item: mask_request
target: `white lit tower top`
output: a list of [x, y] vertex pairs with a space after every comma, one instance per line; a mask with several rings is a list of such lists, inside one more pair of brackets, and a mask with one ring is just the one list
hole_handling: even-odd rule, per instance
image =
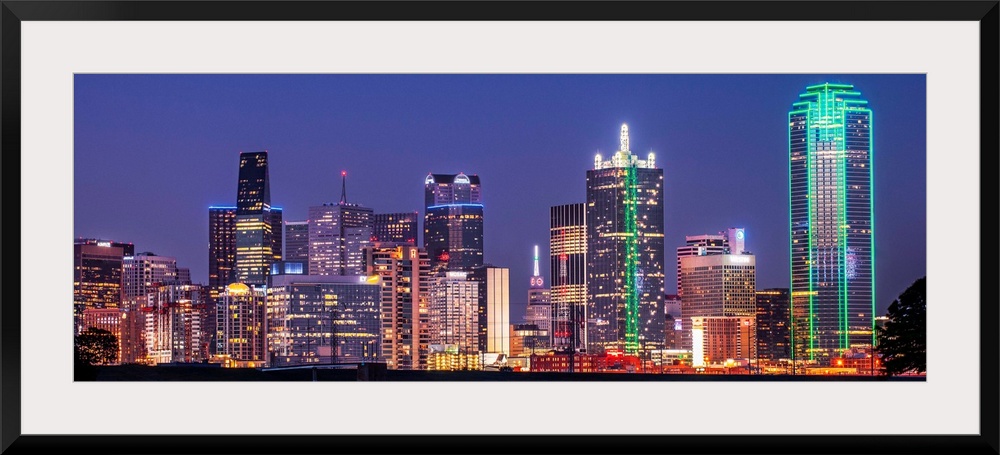
[[648, 155], [646, 160], [640, 160], [638, 156], [631, 153], [629, 143], [630, 142], [628, 124], [622, 124], [620, 132], [620, 143], [619, 150], [615, 152], [609, 160], [603, 160], [600, 153], [596, 154], [595, 159], [595, 170], [633, 166], [640, 168], [647, 168], [651, 169], [655, 168], [655, 154], [651, 151]]

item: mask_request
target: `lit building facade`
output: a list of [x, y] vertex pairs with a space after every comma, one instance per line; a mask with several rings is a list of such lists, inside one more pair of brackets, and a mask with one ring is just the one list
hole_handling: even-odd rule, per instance
[[791, 332], [792, 354], [795, 360], [814, 361], [824, 365], [847, 350], [869, 351], [874, 342], [874, 275], [872, 173], [872, 111], [853, 85], [826, 83], [807, 87], [789, 111], [789, 161], [791, 284]]
[[130, 256], [124, 256], [123, 261], [123, 276], [124, 298], [128, 299], [144, 295], [151, 290], [154, 290], [162, 284], [174, 284], [180, 282], [178, 270], [175, 257], [161, 256], [149, 252], [145, 252]]
[[699, 256], [719, 254], [741, 254], [745, 252], [745, 229], [733, 227], [726, 230], [716, 235], [709, 234], [686, 236], [684, 245], [677, 248], [677, 295], [681, 297], [683, 288], [681, 272], [681, 258], [689, 256]]
[[176, 363], [197, 363], [209, 358], [209, 335], [206, 331], [206, 322], [210, 316], [208, 290], [200, 285], [167, 284], [154, 287], [150, 290], [143, 313], [144, 317], [144, 330], [148, 360], [151, 364]]
[[375, 214], [372, 238], [372, 243], [391, 243], [403, 245], [417, 246], [419, 216], [419, 212], [403, 212], [400, 213]]
[[630, 152], [628, 126], [622, 124], [619, 149], [606, 161], [597, 154], [594, 169], [587, 171], [587, 287], [588, 291], [587, 328], [588, 353], [602, 353], [608, 350], [618, 350], [632, 356], [644, 350], [663, 348], [663, 333], [664, 259], [663, 170], [656, 168], [653, 152], [643, 161]]
[[692, 317], [693, 344], [692, 355], [693, 366], [717, 365], [740, 359], [747, 360], [756, 358], [756, 330], [754, 326], [754, 317]]
[[790, 339], [789, 335], [790, 311], [789, 289], [785, 288], [774, 288], [756, 291], [757, 308], [756, 317], [758, 356], [761, 359], [769, 360], [790, 359]]
[[452, 271], [469, 271], [483, 265], [483, 219], [484, 214], [479, 175], [457, 174], [429, 174], [425, 179], [424, 247], [430, 257], [432, 270], [445, 269]]
[[377, 362], [381, 360], [381, 279], [377, 276], [335, 276], [273, 275], [271, 287], [267, 291], [267, 337], [270, 354], [269, 366], [299, 365], [314, 363], [338, 363]]
[[552, 308], [551, 303], [551, 291], [545, 284], [545, 278], [540, 274], [539, 253], [539, 246], [534, 245], [533, 274], [529, 279], [528, 304], [525, 310], [525, 315], [524, 319], [527, 324], [532, 324], [545, 334], [545, 340], [536, 337], [529, 340], [533, 348], [540, 349], [547, 349], [550, 344], [548, 338], [551, 325]]
[[756, 314], [756, 283], [755, 256], [748, 254], [719, 254], [715, 255], [683, 257], [681, 264], [684, 290], [681, 307], [682, 345], [681, 349], [693, 350], [692, 317], [745, 317], [754, 318]]
[[[308, 268], [309, 254], [309, 225], [308, 221], [286, 221], [284, 224], [284, 254], [282, 261], [304, 263]], [[305, 270], [305, 274], [309, 274], [309, 270]]]
[[342, 275], [357, 276], [366, 274], [365, 250], [371, 243], [374, 216], [372, 209], [356, 204], [347, 202], [346, 191], [346, 173], [342, 173], [343, 180], [341, 200], [336, 204], [326, 204], [310, 207], [308, 211], [309, 234], [309, 273], [313, 275]]
[[229, 283], [236, 282], [248, 285], [264, 285], [274, 258], [274, 229], [271, 210], [268, 164], [268, 155], [266, 151], [259, 152], [244, 152], [240, 154], [240, 160], [235, 221], [235, 276]]
[[236, 228], [236, 206], [209, 206], [209, 228], [208, 283], [211, 301], [217, 303], [219, 295], [225, 290], [226, 285], [231, 283], [235, 276]]
[[434, 345], [454, 345], [457, 353], [479, 353], [479, 282], [467, 280], [467, 272], [458, 272], [443, 272], [433, 280], [430, 292], [429, 317], [429, 344]]
[[429, 320], [430, 290], [432, 282], [429, 259], [424, 248], [405, 246], [371, 247], [366, 250], [367, 275], [379, 275], [382, 280], [381, 311], [382, 331], [382, 355], [389, 369], [423, 370], [427, 368], [429, 348]]
[[74, 244], [74, 287], [73, 298], [75, 334], [83, 330], [81, 317], [84, 310], [90, 308], [119, 308], [123, 300], [123, 257], [134, 255], [134, 245], [130, 243], [123, 243], [94, 239], [75, 239]]
[[87, 308], [82, 312], [81, 332], [86, 330], [92, 327], [110, 332], [115, 336], [118, 343], [118, 353], [112, 364], [117, 364], [121, 362], [122, 356], [122, 320], [124, 312], [124, 308]]
[[509, 269], [485, 265], [475, 269], [468, 274], [469, 279], [478, 282], [479, 286], [478, 319], [478, 349], [484, 353], [496, 353], [510, 356], [510, 311], [509, 288]]
[[550, 207], [550, 291], [551, 309], [550, 332], [550, 346], [561, 353], [569, 350], [585, 352], [587, 344], [587, 216], [586, 204], [578, 203]]
[[241, 283], [228, 284], [225, 291], [220, 297], [220, 302], [217, 307], [216, 344], [216, 355], [228, 367], [267, 367], [268, 356], [266, 342], [267, 329], [265, 312], [266, 306], [266, 295], [264, 287], [251, 287]]

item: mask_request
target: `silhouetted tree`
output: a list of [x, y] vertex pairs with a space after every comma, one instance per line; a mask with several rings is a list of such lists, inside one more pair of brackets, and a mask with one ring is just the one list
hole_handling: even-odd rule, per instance
[[877, 328], [877, 346], [876, 351], [882, 355], [882, 361], [887, 375], [896, 375], [908, 372], [922, 373], [926, 371], [926, 276], [912, 283], [888, 308], [888, 319], [884, 327]]
[[109, 331], [93, 327], [91, 327], [75, 337], [76, 354], [80, 362], [90, 365], [103, 364], [108, 364], [116, 361], [118, 352], [118, 340], [116, 336]]

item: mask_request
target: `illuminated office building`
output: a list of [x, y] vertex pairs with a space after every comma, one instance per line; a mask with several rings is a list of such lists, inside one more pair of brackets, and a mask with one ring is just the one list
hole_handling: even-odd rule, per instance
[[700, 256], [718, 254], [742, 254], [745, 250], [745, 228], [730, 228], [716, 235], [709, 234], [686, 236], [684, 245], [677, 248], [677, 295], [681, 297], [683, 288], [681, 272], [681, 258], [689, 256]]
[[757, 309], [756, 313], [758, 356], [762, 359], [774, 360], [783, 359], [790, 359], [789, 349], [790, 345], [789, 332], [790, 320], [789, 303], [789, 292], [787, 288], [774, 288], [756, 291]]
[[869, 351], [874, 341], [874, 275], [872, 173], [872, 111], [853, 85], [826, 83], [807, 87], [789, 111], [789, 169], [791, 273], [791, 340], [793, 357], [797, 360], [816, 361], [824, 365], [848, 350]]
[[372, 242], [377, 243], [391, 243], [405, 245], [417, 246], [419, 212], [403, 212], [401, 213], [375, 214], [373, 231]]
[[483, 264], [483, 210], [479, 175], [457, 174], [430, 174], [424, 179], [425, 191], [424, 244], [430, 258], [432, 269], [437, 270], [442, 268], [452, 271], [469, 271]]
[[122, 356], [122, 326], [124, 310], [120, 308], [86, 308], [82, 313], [81, 332], [91, 328], [95, 328], [107, 331], [114, 335], [118, 343], [118, 352], [111, 364], [117, 364], [121, 362]]
[[563, 205], [550, 207], [550, 293], [551, 309], [550, 332], [550, 346], [561, 353], [571, 349], [586, 352], [587, 340], [587, 219], [586, 203]]
[[382, 355], [389, 369], [406, 369], [420, 370], [427, 369], [429, 346], [429, 303], [432, 280], [430, 269], [430, 262], [424, 249], [411, 246], [395, 246], [391, 247], [370, 247], [366, 249], [366, 275], [379, 275], [382, 280], [381, 313], [382, 329]]
[[267, 293], [268, 346], [272, 356], [268, 365], [277, 366], [317, 363], [340, 363], [377, 362], [381, 360], [381, 327], [380, 302], [382, 290], [379, 276], [329, 276], [285, 275], [272, 275], [272, 283]]
[[[284, 224], [284, 255], [282, 260], [286, 262], [296, 262], [305, 264], [306, 269], [308, 267], [309, 241], [309, 225], [308, 221], [286, 221]], [[309, 274], [307, 269], [304, 274]]]
[[365, 274], [365, 256], [364, 251], [371, 243], [373, 224], [373, 209], [347, 202], [346, 189], [346, 172], [342, 172], [342, 192], [340, 201], [335, 204], [327, 204], [309, 207], [308, 212], [309, 234], [309, 262], [308, 269], [311, 275], [345, 275], [356, 276]]
[[123, 258], [123, 276], [124, 298], [128, 299], [144, 295], [148, 292], [164, 284], [175, 284], [180, 282], [178, 269], [176, 263], [176, 257], [160, 256], [150, 252], [145, 252]]
[[74, 279], [73, 298], [74, 330], [76, 334], [83, 330], [81, 319], [83, 311], [89, 308], [119, 308], [123, 299], [123, 278], [122, 274], [124, 257], [134, 255], [134, 245], [130, 243], [122, 243], [103, 240], [82, 238], [74, 240]]
[[209, 206], [209, 213], [208, 286], [212, 302], [216, 302], [219, 296], [234, 277], [235, 269], [236, 237], [236, 207], [224, 206]]
[[715, 254], [717, 255], [691, 256], [682, 258], [681, 265], [683, 280], [683, 293], [681, 305], [682, 349], [689, 350], [693, 347], [691, 321], [693, 317], [756, 317], [756, 281], [755, 256], [748, 254]]
[[630, 152], [628, 125], [621, 125], [619, 149], [607, 161], [596, 155], [594, 169], [587, 171], [587, 287], [588, 291], [587, 328], [588, 352], [597, 354], [614, 349], [632, 355], [651, 349], [661, 349], [664, 341], [663, 316], [664, 278], [663, 170], [655, 167], [654, 155], [651, 151], [645, 161]]
[[268, 155], [266, 151], [260, 152], [244, 152], [240, 154], [240, 161], [235, 220], [235, 261], [234, 265], [235, 275], [229, 283], [236, 282], [248, 285], [265, 285], [271, 264], [274, 260], [274, 228], [272, 224], [268, 164]]
[[717, 365], [737, 360], [748, 360], [756, 358], [756, 331], [754, 325], [754, 317], [691, 317], [692, 325], [693, 340], [692, 357], [694, 366]]

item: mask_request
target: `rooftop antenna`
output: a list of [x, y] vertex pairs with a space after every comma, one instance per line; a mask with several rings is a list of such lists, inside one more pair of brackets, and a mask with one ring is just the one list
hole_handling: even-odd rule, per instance
[[347, 203], [346, 194], [346, 170], [341, 171], [342, 179], [342, 193], [341, 197], [340, 202], [341, 205], [345, 205]]

